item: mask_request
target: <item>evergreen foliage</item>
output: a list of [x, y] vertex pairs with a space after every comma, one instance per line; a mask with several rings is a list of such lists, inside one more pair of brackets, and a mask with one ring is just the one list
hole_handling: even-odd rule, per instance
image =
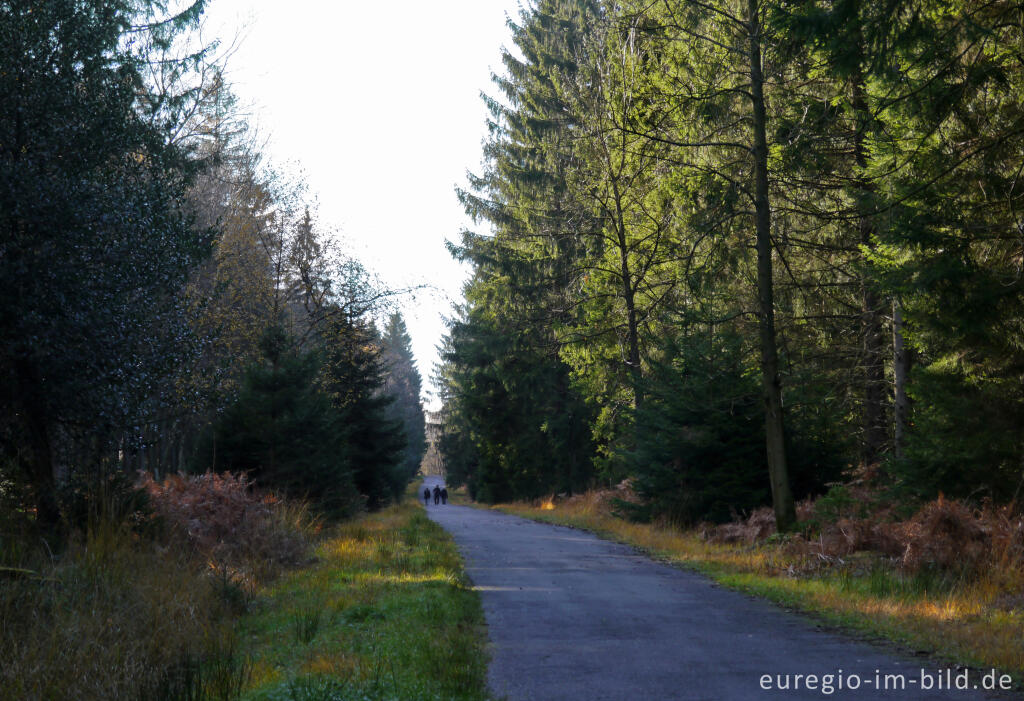
[[351, 454], [346, 453], [341, 420], [318, 385], [319, 364], [315, 355], [298, 351], [281, 327], [271, 327], [264, 334], [260, 343], [263, 359], [248, 369], [236, 402], [228, 407], [198, 453], [199, 464], [202, 469], [247, 473], [255, 485], [313, 501], [326, 511], [341, 515], [352, 512], [359, 503], [355, 491]]
[[471, 217], [494, 228], [493, 238], [465, 231], [460, 245], [450, 247], [454, 255], [475, 265], [475, 275], [466, 288], [467, 306], [460, 318], [451, 319], [441, 378], [446, 405], [443, 445], [450, 482], [465, 483], [478, 500], [496, 501], [584, 489], [594, 476], [593, 412], [560, 352], [567, 336], [575, 334], [584, 320], [584, 311], [575, 305], [572, 292], [586, 276], [587, 232], [597, 221], [589, 206], [574, 199], [569, 187], [574, 165], [571, 133], [579, 124], [559, 81], [575, 74], [575, 62], [595, 5], [583, 2], [542, 2], [535, 13], [525, 13], [513, 32], [524, 59], [505, 51], [503, 58], [508, 74], [494, 79], [505, 100], [489, 99], [491, 140], [485, 147], [488, 159], [483, 175], [471, 177], [472, 190], [458, 193]]
[[336, 414], [343, 455], [351, 468], [355, 487], [371, 510], [400, 499], [412, 476], [406, 472], [407, 466], [403, 460], [407, 441], [400, 421], [394, 418], [392, 408], [396, 397], [385, 392], [385, 369], [382, 362], [380, 342], [375, 328], [363, 319], [354, 319], [343, 313], [331, 315], [326, 323], [322, 385]]
[[446, 429], [441, 446], [446, 455], [447, 479], [450, 484], [466, 484], [473, 498], [489, 503], [581, 491], [589, 485], [593, 474], [593, 446], [588, 427], [594, 415], [571, 385], [568, 370], [557, 358], [536, 349], [536, 341], [525, 334], [513, 335], [499, 323], [471, 310], [466, 318], [452, 322], [450, 339], [442, 357], [446, 363], [445, 385]]
[[147, 79], [148, 59], [170, 50], [178, 36], [196, 21], [204, 3], [189, 4], [179, 15], [167, 16], [160, 2], [59, 0], [45, 3], [11, 2], [0, 6], [0, 234], [0, 375], [4, 387], [0, 420], [7, 456], [19, 464], [32, 489], [39, 521], [52, 525], [58, 520], [53, 490], [69, 470], [95, 465], [147, 405], [167, 405], [169, 379], [190, 350], [186, 320], [177, 294], [191, 268], [208, 253], [209, 236], [194, 226], [182, 205], [188, 184], [201, 164], [187, 142], [175, 141], [193, 97], [187, 77], [199, 56], [165, 57], [170, 80], [159, 88]]
[[[409, 476], [412, 448], [402, 471], [395, 467], [402, 437], [381, 390], [389, 372], [376, 358], [382, 343], [370, 324], [388, 295], [361, 266], [325, 241], [301, 182], [289, 182], [263, 163], [254, 137], [235, 107], [215, 45], [204, 45], [198, 29], [205, 2], [59, 0], [0, 3], [0, 378], [0, 491], [11, 512], [53, 534], [60, 522], [83, 527], [81, 503], [101, 503], [115, 484], [130, 484], [140, 469], [162, 475], [191, 467], [246, 470], [261, 486], [309, 497], [335, 513], [349, 513], [365, 501], [375, 506], [397, 497]], [[407, 389], [419, 398], [407, 369], [396, 369]], [[340, 351], [346, 342], [359, 352]]]
[[[514, 43], [494, 81], [483, 167], [458, 196], [480, 230], [463, 232], [450, 251], [474, 270], [442, 347], [443, 446], [451, 480], [486, 502], [570, 492], [631, 477], [648, 501], [647, 514], [684, 522], [723, 519], [771, 500], [780, 530], [793, 526], [793, 498], [815, 493], [859, 467], [910, 499], [946, 495], [1018, 502], [1024, 490], [1024, 307], [1021, 158], [1024, 147], [1024, 17], [1015, 4], [966, 1], [669, 0], [662, 1], [534, 0], [511, 25]], [[393, 314], [378, 333], [385, 290], [325, 237], [301, 183], [289, 182], [264, 165], [209, 48], [195, 45], [202, 0], [173, 11], [157, 0], [0, 2], [0, 385], [0, 480], [4, 502], [49, 531], [61, 520], [60, 491], [114, 483], [109, 474], [219, 467], [249, 471], [262, 486], [311, 497], [338, 513], [397, 500], [421, 461], [425, 441], [420, 381], [403, 319]]]
[[739, 337], [720, 339], [687, 339], [666, 362], [654, 365], [644, 406], [637, 413], [637, 447], [631, 461], [636, 478], [636, 489], [648, 505], [635, 515], [666, 518], [673, 522], [688, 525], [702, 520], [721, 522], [766, 503], [770, 497], [764, 454], [764, 433], [756, 374], [748, 367]]
[[395, 398], [388, 416], [401, 425], [405, 438], [405, 446], [402, 457], [402, 471], [407, 479], [411, 479], [418, 473], [426, 448], [426, 432], [424, 411], [420, 397], [422, 388], [420, 374], [416, 367], [410, 339], [403, 317], [397, 311], [389, 316], [381, 339], [382, 359], [386, 373], [383, 392]]
[[633, 476], [648, 513], [682, 522], [720, 520], [772, 500], [780, 530], [793, 526], [793, 498], [816, 493], [860, 466], [904, 495], [925, 498], [939, 494], [1019, 500], [1024, 482], [1020, 245], [1022, 121], [1022, 16], [1016, 6], [975, 2], [883, 3], [672, 0], [664, 3], [537, 0], [512, 25], [517, 50], [494, 81], [503, 99], [487, 99], [492, 115], [483, 172], [460, 197], [486, 233], [465, 233], [452, 253], [475, 266], [464, 311], [451, 323], [440, 377], [445, 386], [445, 447], [452, 474], [488, 499], [531, 497], [557, 489], [559, 467], [536, 465], [532, 430], [555, 415], [530, 389], [543, 361], [568, 374], [567, 389], [588, 407], [572, 414], [594, 441], [589, 476], [608, 481]]

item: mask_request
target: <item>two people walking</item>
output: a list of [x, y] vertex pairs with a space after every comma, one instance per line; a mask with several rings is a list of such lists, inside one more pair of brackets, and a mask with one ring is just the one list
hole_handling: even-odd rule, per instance
[[427, 486], [424, 490], [423, 495], [425, 505], [428, 505], [432, 495], [435, 506], [439, 503], [446, 504], [448, 497], [447, 487], [435, 485], [432, 492]]

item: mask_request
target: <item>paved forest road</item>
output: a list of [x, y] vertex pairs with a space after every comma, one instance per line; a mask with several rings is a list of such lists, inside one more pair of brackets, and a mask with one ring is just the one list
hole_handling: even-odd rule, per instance
[[[491, 643], [490, 685], [496, 696], [518, 701], [611, 699], [649, 701], [664, 699], [726, 701], [765, 698], [788, 699], [989, 699], [982, 691], [922, 690], [922, 660], [900, 659], [883, 650], [816, 629], [813, 623], [768, 604], [718, 587], [701, 576], [656, 563], [628, 548], [576, 530], [546, 525], [495, 512], [430, 503], [428, 515], [452, 533], [466, 561], [467, 571], [482, 597]], [[764, 674], [775, 675], [819, 675], [813, 689], [762, 691], [760, 681]], [[891, 678], [889, 691], [880, 689], [886, 674], [903, 676], [906, 690], [893, 689], [900, 677]], [[840, 676], [846, 686], [853, 682], [856, 674], [861, 682], [859, 691], [839, 690]], [[824, 693], [824, 675], [832, 675], [833, 694]], [[936, 686], [938, 670], [929, 665], [924, 671]], [[970, 671], [969, 685], [981, 684], [981, 672]]]

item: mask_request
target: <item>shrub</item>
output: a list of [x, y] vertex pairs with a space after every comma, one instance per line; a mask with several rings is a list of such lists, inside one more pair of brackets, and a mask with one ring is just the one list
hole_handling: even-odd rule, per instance
[[[940, 498], [922, 505], [910, 518], [898, 519], [892, 506], [887, 505], [866, 485], [854, 483], [834, 488], [824, 497], [799, 503], [797, 509], [800, 521], [814, 525], [804, 536], [789, 539], [785, 546], [791, 554], [804, 554], [830, 561], [860, 552], [878, 553], [887, 556], [902, 570], [916, 574], [935, 573], [971, 577], [995, 571], [1019, 571], [1024, 565], [1024, 518], [1009, 505], [996, 506], [988, 502], [976, 508], [963, 501]], [[752, 544], [766, 539], [775, 532], [774, 516], [770, 509], [758, 509], [744, 520], [705, 528], [702, 537], [711, 542]]]
[[138, 483], [147, 491], [154, 511], [170, 528], [171, 533], [184, 540], [222, 580], [247, 588], [273, 577], [283, 568], [295, 567], [305, 562], [311, 540], [319, 530], [319, 523], [302, 503], [281, 500], [271, 493], [255, 489], [244, 475], [207, 473], [193, 476], [175, 475], [157, 483], [150, 475], [144, 475]]
[[[280, 326], [270, 326], [259, 341], [263, 358], [248, 368], [237, 398], [222, 414], [201, 441], [195, 459], [200, 468], [219, 465], [233, 472], [246, 472], [261, 488], [274, 490], [291, 498], [313, 500], [319, 510], [337, 516], [351, 516], [365, 504], [359, 493], [367, 494], [354, 472], [365, 466], [358, 451], [353, 453], [351, 440], [368, 440], [365, 436], [353, 431], [349, 418], [332, 405], [332, 395], [338, 388], [326, 392], [319, 378], [325, 371], [319, 355], [298, 350], [295, 343]], [[359, 369], [353, 369], [356, 378], [361, 377]]]

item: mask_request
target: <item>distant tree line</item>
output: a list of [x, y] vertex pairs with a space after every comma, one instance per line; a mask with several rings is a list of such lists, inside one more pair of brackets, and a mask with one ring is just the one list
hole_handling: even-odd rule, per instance
[[482, 171], [459, 196], [482, 230], [464, 233], [451, 252], [474, 268], [463, 305], [452, 319], [439, 374], [445, 400], [445, 448], [450, 477], [486, 501], [533, 497], [631, 477], [648, 504], [639, 515], [683, 522], [721, 519], [772, 502], [780, 530], [795, 524], [794, 501], [857, 471], [906, 501], [944, 494], [1006, 502], [1021, 497], [1024, 466], [1024, 228], [1024, 16], [1018, 3], [939, 0], [683, 0], [647, 1], [535, 0], [512, 25], [515, 49], [504, 52], [504, 72], [496, 77]]
[[97, 504], [134, 479], [133, 471], [227, 470], [248, 472], [257, 485], [308, 498], [339, 515], [398, 499], [416, 469], [425, 444], [419, 381], [402, 317], [384, 313], [395, 292], [386, 289], [325, 235], [301, 187], [264, 165], [255, 138], [236, 108], [215, 47], [197, 43], [203, 1], [172, 11], [159, 0], [56, 0], [0, 3], [0, 385], [0, 497], [6, 510], [27, 514], [49, 529], [79, 513], [78, 502]]

